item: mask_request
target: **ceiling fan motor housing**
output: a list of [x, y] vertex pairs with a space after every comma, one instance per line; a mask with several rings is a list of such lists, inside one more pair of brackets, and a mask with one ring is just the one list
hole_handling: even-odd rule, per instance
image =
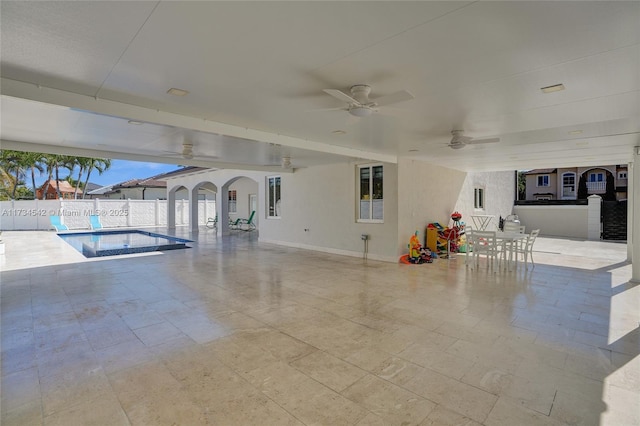
[[371, 89], [370, 85], [359, 84], [351, 86], [350, 90], [352, 97], [360, 103], [360, 104], [365, 105], [370, 103], [369, 96]]

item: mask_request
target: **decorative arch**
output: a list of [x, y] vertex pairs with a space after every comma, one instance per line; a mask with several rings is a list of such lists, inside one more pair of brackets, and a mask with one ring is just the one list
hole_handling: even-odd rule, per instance
[[188, 188], [183, 185], [177, 185], [168, 190], [167, 205], [167, 227], [170, 229], [175, 229], [176, 225], [176, 193], [185, 189], [188, 193]]
[[[243, 175], [239, 175], [231, 178], [222, 184], [221, 188], [216, 197], [216, 209], [218, 213], [219, 223], [224, 225], [229, 215], [229, 190], [230, 186], [239, 180], [244, 178], [256, 183], [257, 185], [261, 184], [258, 181], [251, 177]], [[219, 226], [222, 232], [222, 235], [229, 235], [229, 228], [226, 226]], [[258, 204], [256, 204], [256, 210], [260, 210]], [[257, 221], [258, 213], [254, 216]], [[257, 196], [257, 190], [256, 192], [256, 198]]]
[[[216, 217], [217, 203], [216, 199], [218, 190], [216, 185], [212, 182], [207, 180], [196, 183], [190, 190], [190, 212], [189, 210], [190, 226], [192, 231], [197, 232], [199, 228], [200, 204], [200, 196], [203, 195], [205, 200], [202, 213], [204, 216], [205, 220], [210, 217], [212, 218]], [[207, 192], [211, 194], [214, 201], [214, 206], [209, 210], [208, 202], [206, 204], [207, 196], [206, 197]]]

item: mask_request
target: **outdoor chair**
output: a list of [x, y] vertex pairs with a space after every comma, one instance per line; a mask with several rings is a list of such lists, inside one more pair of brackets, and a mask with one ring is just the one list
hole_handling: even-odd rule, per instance
[[90, 226], [92, 230], [96, 230], [104, 228], [103, 227], [100, 221], [100, 219], [98, 215], [91, 215], [89, 216], [90, 220]]
[[218, 217], [217, 215], [213, 218], [209, 217], [207, 220], [206, 225], [207, 228], [211, 229], [215, 229], [217, 230]]
[[56, 215], [51, 215], [49, 217], [51, 225], [55, 230], [56, 231], [65, 231], [69, 230], [69, 228], [61, 222], [61, 217]]
[[516, 248], [516, 260], [518, 256], [522, 254], [525, 265], [525, 269], [528, 268], [527, 265], [528, 258], [530, 258], [533, 266], [535, 267], [535, 264], [533, 260], [532, 251], [536, 239], [540, 232], [540, 228], [532, 231], [530, 235], [524, 240], [522, 244], [519, 244]]
[[[471, 263], [472, 267], [479, 265], [479, 257], [481, 254], [486, 256], [487, 261], [487, 266], [493, 267], [495, 262], [499, 259], [498, 255], [499, 249], [496, 238], [496, 231], [479, 231], [470, 229], [466, 232], [468, 245], [470, 242], [471, 252], [466, 255], [471, 254]], [[468, 246], [466, 250], [470, 250]]]
[[255, 215], [255, 210], [251, 212], [251, 213], [248, 219], [239, 218], [232, 222], [230, 222], [230, 229], [235, 230], [251, 231], [256, 229], [256, 225], [252, 222]]

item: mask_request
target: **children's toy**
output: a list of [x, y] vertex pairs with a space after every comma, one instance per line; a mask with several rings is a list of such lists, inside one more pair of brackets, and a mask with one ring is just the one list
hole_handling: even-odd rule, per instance
[[413, 236], [410, 239], [408, 246], [409, 250], [409, 254], [401, 257], [399, 262], [406, 263], [417, 264], [428, 263], [432, 263], [432, 252], [427, 248], [423, 248], [418, 237], [418, 232], [417, 230]]

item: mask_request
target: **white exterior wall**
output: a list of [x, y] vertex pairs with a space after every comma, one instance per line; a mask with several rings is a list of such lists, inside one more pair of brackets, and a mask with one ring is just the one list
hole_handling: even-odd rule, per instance
[[[90, 229], [89, 216], [95, 214], [99, 215], [104, 228], [126, 227], [163, 226], [167, 225], [167, 200], [131, 200], [87, 199], [85, 200], [36, 200], [4, 201], [0, 202], [0, 230], [46, 230], [51, 229], [49, 215], [62, 215], [62, 222], [71, 229]], [[176, 225], [188, 225], [189, 200], [177, 200], [176, 205]], [[199, 216], [199, 224], [205, 225], [207, 217], [215, 216], [215, 200], [202, 200], [198, 202], [199, 210], [204, 213]]]
[[[266, 218], [262, 220], [260, 228], [260, 240], [291, 246], [353, 256], [364, 256], [364, 244], [360, 236], [367, 233], [370, 237], [368, 247], [368, 258], [391, 261], [397, 261], [395, 242], [397, 238], [397, 165], [384, 163], [383, 179], [384, 215], [384, 223], [356, 223], [357, 192], [356, 183], [356, 163], [344, 163], [325, 166], [319, 166], [296, 170], [295, 173], [281, 175], [281, 185], [282, 197], [281, 206], [282, 214], [280, 218]], [[365, 162], [357, 164], [369, 164]]]
[[524, 206], [514, 206], [514, 213], [517, 214], [522, 225], [526, 226], [526, 232], [536, 229], [540, 229], [541, 235], [548, 236], [553, 236], [588, 239], [588, 206], [584, 205], [560, 205], [556, 206], [548, 205]]
[[[496, 226], [499, 216], [504, 217], [512, 213], [515, 196], [515, 171], [497, 172], [467, 173], [412, 159], [399, 159], [399, 182], [398, 191], [399, 205], [398, 242], [397, 247], [399, 255], [406, 253], [410, 237], [417, 231], [421, 241], [424, 243], [426, 225], [437, 222], [444, 226], [451, 226], [453, 223], [450, 216], [456, 210], [462, 214], [462, 221], [472, 226], [471, 214], [495, 215], [495, 219], [490, 226]], [[483, 188], [485, 195], [485, 209], [481, 210], [474, 209], [474, 190], [477, 186]]]

